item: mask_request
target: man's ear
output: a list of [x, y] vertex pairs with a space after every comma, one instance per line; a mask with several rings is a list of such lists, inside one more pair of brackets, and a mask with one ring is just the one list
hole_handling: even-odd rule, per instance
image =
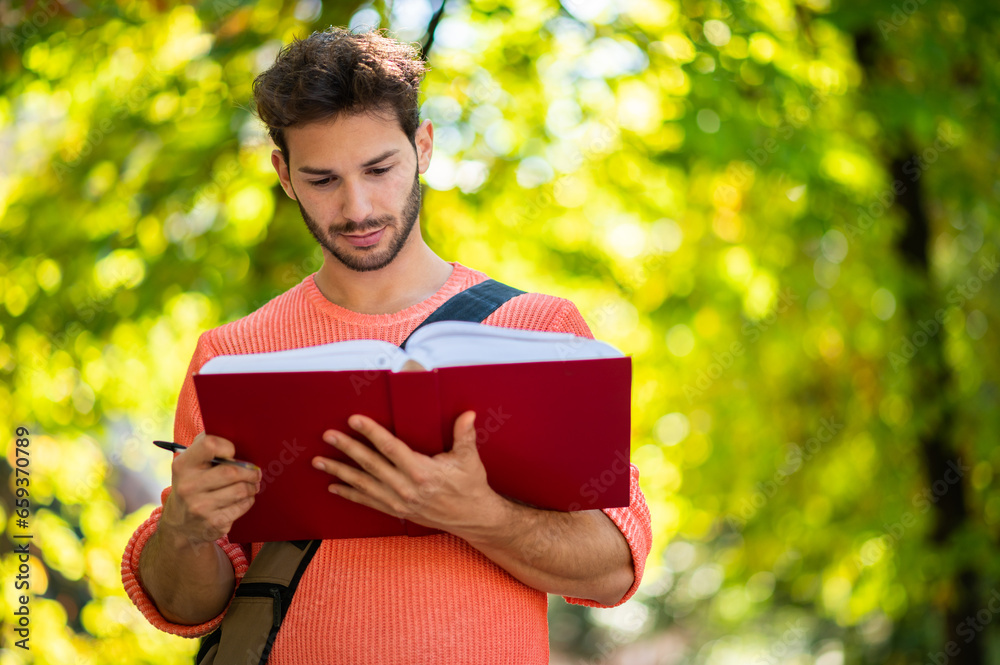
[[415, 143], [418, 167], [418, 172], [423, 173], [428, 169], [431, 158], [433, 149], [433, 127], [430, 120], [426, 118], [419, 126], [415, 134]]
[[283, 154], [279, 149], [272, 150], [271, 158], [272, 164], [278, 175], [282, 187], [288, 196], [293, 200], [297, 200], [296, 196], [291, 184], [289, 170]]

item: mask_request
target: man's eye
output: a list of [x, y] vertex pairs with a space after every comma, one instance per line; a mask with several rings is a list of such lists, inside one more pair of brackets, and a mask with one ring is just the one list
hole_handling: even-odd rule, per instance
[[331, 182], [331, 178], [327, 177], [329, 178], [325, 178], [318, 180], [310, 181], [311, 185], [316, 186], [322, 186], [327, 184]]
[[390, 167], [385, 167], [373, 169], [372, 168], [371, 173], [377, 176], [383, 175], [392, 169], [391, 165]]

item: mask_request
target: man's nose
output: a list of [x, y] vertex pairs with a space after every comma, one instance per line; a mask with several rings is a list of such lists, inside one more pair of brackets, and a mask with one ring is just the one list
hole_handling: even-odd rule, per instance
[[359, 223], [370, 217], [373, 211], [371, 198], [362, 183], [356, 182], [346, 182], [343, 191], [344, 197], [342, 213], [346, 219]]

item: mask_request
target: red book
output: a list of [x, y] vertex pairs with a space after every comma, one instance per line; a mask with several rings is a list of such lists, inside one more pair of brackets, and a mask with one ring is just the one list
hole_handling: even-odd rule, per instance
[[[234, 542], [420, 535], [439, 532], [377, 511], [332, 494], [326, 489], [336, 478], [311, 466], [312, 457], [321, 456], [354, 463], [320, 437], [327, 428], [364, 438], [347, 425], [348, 416], [361, 413], [377, 421], [416, 451], [432, 456], [452, 449], [454, 420], [467, 409], [476, 411], [477, 444], [491, 488], [501, 494], [539, 508], [566, 511], [628, 506], [629, 476], [631, 359], [605, 343], [565, 334], [516, 330], [473, 323], [444, 321], [424, 326], [407, 342], [407, 351], [377, 340], [357, 340], [283, 352], [216, 357], [193, 377], [206, 431], [233, 441], [237, 459], [253, 462], [263, 470], [262, 487], [251, 509], [234, 523], [228, 537]], [[402, 371], [408, 361], [419, 363], [421, 371]]]

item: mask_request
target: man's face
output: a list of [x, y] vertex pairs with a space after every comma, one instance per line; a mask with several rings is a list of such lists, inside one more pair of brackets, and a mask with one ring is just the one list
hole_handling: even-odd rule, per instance
[[405, 246], [418, 219], [421, 199], [418, 173], [425, 171], [429, 162], [432, 131], [428, 122], [418, 128], [416, 152], [395, 118], [360, 114], [288, 129], [285, 133], [291, 164], [286, 166], [276, 150], [272, 158], [287, 193], [297, 201], [304, 220], [317, 241], [338, 261], [349, 269], [360, 272], [379, 270], [390, 264]]

